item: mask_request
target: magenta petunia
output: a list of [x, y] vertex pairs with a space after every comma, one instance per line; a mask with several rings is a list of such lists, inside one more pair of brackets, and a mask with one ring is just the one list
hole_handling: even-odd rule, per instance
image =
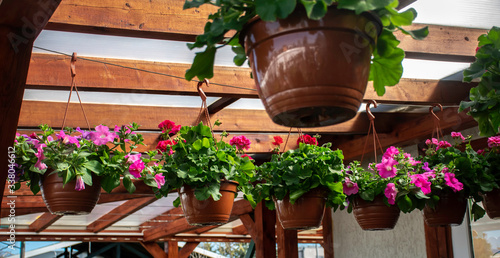
[[137, 161], [138, 160], [140, 160], [142, 155], [140, 153], [138, 154], [130, 154], [130, 153], [126, 155], [125, 158], [127, 161], [127, 163], [131, 164]]
[[155, 180], [157, 184], [157, 188], [161, 189], [160, 188], [165, 184], [165, 176], [164, 178], [163, 174], [157, 174], [154, 176], [154, 180]]
[[395, 147], [393, 146], [389, 146], [391, 147], [387, 148], [386, 152], [384, 153], [382, 158], [392, 158], [396, 155], [399, 154], [399, 150]]
[[82, 177], [79, 174], [76, 178], [75, 190], [78, 191], [80, 191], [85, 189], [85, 184]]
[[446, 184], [447, 185], [455, 192], [459, 191], [463, 189], [463, 184], [460, 182], [455, 178], [455, 174], [451, 173], [444, 173], [444, 177]]
[[399, 162], [392, 158], [383, 158], [381, 163], [379, 163], [375, 165], [377, 170], [378, 170], [379, 174], [382, 178], [391, 178], [397, 175], [397, 168], [394, 166], [398, 164], [398, 163]]
[[59, 134], [56, 134], [57, 138], [63, 142], [65, 144], [76, 144], [78, 148], [79, 146], [80, 148], [80, 144], [77, 138], [69, 135], [66, 135], [64, 131], [62, 129]]
[[110, 142], [113, 142], [115, 138], [118, 138], [117, 134], [113, 132], [110, 132], [108, 127], [103, 125], [99, 125], [95, 127], [96, 132], [90, 132], [90, 138], [96, 145], [101, 146], [99, 145], [104, 145]]
[[230, 145], [236, 146], [238, 149], [239, 150], [247, 150], [250, 148], [251, 142], [248, 138], [242, 135], [241, 136], [237, 136], [233, 137], [230, 141]]
[[136, 161], [130, 165], [129, 170], [130, 174], [134, 176], [136, 178], [140, 178], [141, 176], [141, 172], [144, 170], [145, 166], [143, 161], [142, 160], [138, 160]]
[[397, 194], [397, 190], [394, 183], [388, 183], [386, 188], [384, 191], [385, 196], [387, 197], [388, 201], [389, 204], [394, 205], [395, 203], [396, 196]]
[[414, 175], [410, 175], [411, 181], [410, 183], [415, 185], [415, 186], [420, 188], [425, 195], [431, 193], [431, 182], [428, 181], [428, 177], [426, 175], [420, 174], [416, 174]]
[[346, 177], [344, 182], [343, 185], [343, 190], [346, 195], [350, 195], [358, 193], [359, 189], [357, 183], [353, 182], [347, 177]]
[[489, 137], [487, 141], [488, 145], [489, 148], [498, 147], [500, 146], [500, 136], [491, 136], [493, 137]]

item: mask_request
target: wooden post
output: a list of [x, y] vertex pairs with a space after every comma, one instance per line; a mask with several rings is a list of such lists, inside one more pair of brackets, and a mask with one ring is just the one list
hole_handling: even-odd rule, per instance
[[256, 206], [254, 213], [255, 224], [253, 230], [255, 237], [256, 257], [276, 257], [276, 244], [275, 235], [276, 215], [275, 211], [268, 210], [262, 202]]
[[297, 230], [292, 230], [284, 229], [278, 219], [276, 219], [276, 232], [278, 248], [278, 258], [294, 258], [298, 257], [298, 243]]
[[165, 252], [167, 253], [167, 257], [170, 258], [178, 258], [178, 242], [174, 241], [167, 241], [169, 242], [165, 242]]
[[426, 244], [426, 250], [428, 258], [453, 258], [453, 247], [452, 242], [451, 227], [449, 226], [429, 227], [424, 221]]
[[[25, 0], [4, 0], [0, 5], [0, 61], [0, 89], [1, 93], [0, 98], [0, 137], [0, 182], [5, 182], [8, 175], [9, 167], [12, 163], [6, 158], [10, 148], [13, 144], [18, 122], [25, 87], [32, 49], [33, 43], [36, 38], [45, 26], [60, 2], [60, 0], [41, 0], [37, 1]], [[3, 193], [5, 184], [0, 183], [0, 192]]]
[[333, 228], [332, 209], [328, 207], [326, 207], [324, 213], [323, 222], [322, 220], [323, 232], [323, 242], [324, 254], [324, 258], [334, 258], [334, 249]]

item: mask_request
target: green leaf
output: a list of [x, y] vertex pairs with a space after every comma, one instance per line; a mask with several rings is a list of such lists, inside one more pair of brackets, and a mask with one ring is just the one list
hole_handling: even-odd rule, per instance
[[422, 40], [426, 38], [427, 37], [429, 33], [428, 26], [425, 26], [425, 27], [418, 29], [409, 31], [404, 29], [400, 27], [397, 28], [402, 31], [402, 33], [409, 35], [414, 39], [418, 40]]
[[86, 169], [81, 175], [84, 182], [86, 184], [90, 186], [92, 186], [92, 177], [91, 173], [89, 173]]
[[403, 72], [402, 61], [405, 55], [403, 49], [397, 48], [388, 56], [380, 56], [374, 53], [374, 55], [370, 69], [370, 78], [373, 82], [373, 86], [378, 95], [381, 96], [385, 93], [385, 86], [393, 86], [397, 84], [401, 78]]
[[483, 217], [485, 214], [485, 210], [476, 203], [474, 202], [471, 209], [471, 215], [474, 221], [476, 221]]
[[363, 12], [364, 12], [378, 9], [383, 8], [393, 2], [393, 0], [339, 0], [338, 3], [338, 8], [343, 9], [347, 9], [355, 11], [357, 15]]
[[209, 139], [205, 138], [203, 138], [202, 142], [202, 146], [205, 148], [210, 148], [210, 143]]
[[196, 140], [192, 145], [194, 150], [199, 151], [202, 147], [202, 140], [200, 139]]
[[284, 18], [291, 14], [295, 8], [297, 0], [255, 0], [256, 13], [258, 14], [263, 21], [274, 21], [278, 18]]
[[123, 182], [124, 186], [129, 193], [133, 193], [134, 192], [136, 188], [131, 179], [131, 176], [126, 176], [123, 178]]
[[184, 11], [186, 9], [197, 7], [198, 7], [206, 3], [210, 3], [212, 1], [210, 0], [186, 0], [183, 7]]
[[234, 63], [238, 66], [239, 66], [243, 65], [247, 58], [245, 51], [245, 49], [240, 45], [236, 46], [232, 46], [232, 50], [236, 55], [233, 60]]
[[299, 190], [291, 191], [290, 193], [290, 197], [289, 195], [290, 201], [290, 203], [293, 205], [297, 199], [307, 192], [307, 190], [305, 189], [297, 189]]
[[193, 63], [190, 69], [186, 70], [185, 78], [189, 81], [196, 76], [201, 81], [207, 78], [208, 79], [213, 77], [213, 71], [216, 48], [214, 47], [206, 47], [205, 51], [196, 53]]
[[92, 171], [98, 175], [102, 174], [103, 168], [101, 164], [101, 163], [96, 160], [90, 160], [90, 161], [83, 163], [83, 166], [88, 169]]
[[390, 19], [393, 24], [398, 27], [401, 26], [407, 26], [411, 25], [416, 15], [416, 11], [412, 8], [411, 8], [403, 12], [391, 15]]
[[180, 199], [178, 196], [173, 202], [173, 206], [175, 207], [179, 207], [181, 203]]
[[397, 204], [401, 211], [405, 213], [407, 213], [411, 211], [413, 206], [411, 199], [406, 195], [404, 195], [404, 196], [398, 199]]

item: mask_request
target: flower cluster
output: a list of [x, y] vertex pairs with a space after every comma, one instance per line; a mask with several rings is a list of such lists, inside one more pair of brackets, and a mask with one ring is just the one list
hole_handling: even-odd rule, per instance
[[250, 148], [251, 142], [248, 138], [242, 135], [240, 136], [236, 136], [231, 139], [229, 143], [232, 145], [237, 147], [238, 151], [248, 150]]
[[313, 145], [318, 145], [318, 141], [317, 141], [316, 137], [313, 137], [309, 135], [300, 135], [297, 141], [297, 145], [300, 145], [298, 144], [303, 143]]

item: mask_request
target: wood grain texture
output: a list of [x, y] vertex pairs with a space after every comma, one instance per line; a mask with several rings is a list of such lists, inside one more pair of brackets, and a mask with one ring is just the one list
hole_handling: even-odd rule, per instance
[[49, 212], [45, 212], [41, 215], [34, 221], [29, 225], [29, 229], [33, 230], [35, 232], [40, 232], [44, 230], [48, 227], [55, 223], [58, 219], [62, 217], [61, 215], [55, 215]]
[[140, 243], [153, 257], [158, 258], [168, 258], [168, 256], [167, 254], [157, 243], [153, 242], [145, 242], [141, 241]]

